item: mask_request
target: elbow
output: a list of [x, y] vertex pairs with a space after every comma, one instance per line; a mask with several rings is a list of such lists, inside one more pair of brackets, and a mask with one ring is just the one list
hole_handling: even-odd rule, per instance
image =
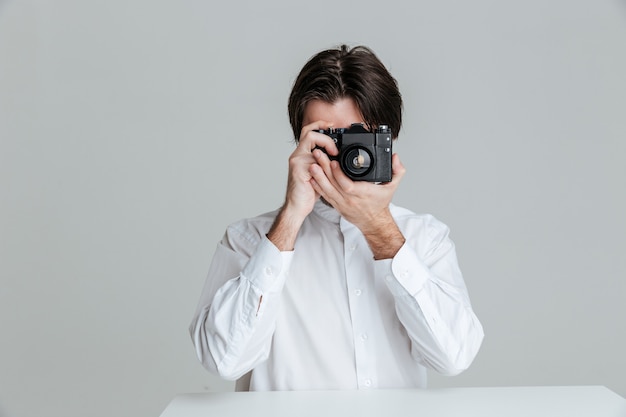
[[226, 343], [216, 335], [208, 332], [203, 322], [199, 321], [193, 321], [189, 328], [190, 335], [195, 349], [196, 356], [205, 369], [225, 380], [235, 381], [247, 373], [250, 369], [242, 369], [237, 365], [236, 361], [229, 360], [226, 350]]
[[218, 376], [223, 380], [234, 381], [238, 380], [251, 370], [250, 368], [243, 367], [236, 363], [229, 363], [225, 360], [220, 361], [216, 361], [214, 357], [209, 352], [198, 356], [203, 366], [212, 373]]
[[198, 318], [193, 321], [189, 327], [189, 331], [195, 352], [197, 358], [204, 368], [214, 374], [216, 374], [225, 379], [228, 379], [226, 377], [221, 375], [220, 368], [218, 365], [219, 361], [212, 355], [211, 343], [209, 339], [210, 336], [205, 327], [205, 322], [200, 318]]
[[450, 358], [444, 358], [437, 363], [432, 363], [431, 368], [441, 375], [446, 376], [456, 376], [468, 369], [472, 362]]
[[440, 374], [446, 376], [456, 376], [468, 369], [476, 357], [484, 339], [484, 333], [482, 327], [479, 323], [472, 333], [468, 334], [464, 341], [459, 344], [456, 354], [444, 354], [441, 360], [436, 363], [431, 364], [431, 367]]
[[470, 365], [458, 364], [454, 364], [450, 363], [442, 366], [437, 367], [436, 370], [438, 373], [444, 376], [456, 376], [460, 374], [466, 370]]
[[216, 372], [219, 377], [225, 380], [233, 381], [237, 380], [246, 374], [249, 370], [240, 370], [236, 368], [223, 366], [216, 366]]

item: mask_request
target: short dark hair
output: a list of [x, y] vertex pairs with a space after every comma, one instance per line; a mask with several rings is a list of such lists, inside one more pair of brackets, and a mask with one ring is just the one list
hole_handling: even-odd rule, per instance
[[366, 124], [370, 128], [383, 124], [388, 125], [392, 131], [393, 137], [397, 137], [401, 127], [402, 115], [402, 99], [396, 81], [371, 49], [364, 46], [349, 47], [344, 44], [334, 49], [325, 50], [315, 55], [305, 64], [294, 83], [288, 102], [288, 114], [296, 142], [301, 132], [304, 114], [307, 104], [316, 99], [331, 103], [343, 98], [353, 99]]

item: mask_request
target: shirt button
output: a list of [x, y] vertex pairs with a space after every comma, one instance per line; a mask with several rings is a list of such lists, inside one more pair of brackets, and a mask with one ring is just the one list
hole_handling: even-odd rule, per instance
[[266, 267], [264, 273], [265, 271], [265, 275], [269, 277], [273, 276], [273, 271], [271, 267]]
[[354, 292], [354, 293], [356, 296], [360, 296], [362, 293], [363, 292], [359, 289], [356, 289]]
[[401, 273], [401, 277], [403, 278], [407, 278], [409, 276], [409, 272], [408, 271], [404, 271]]
[[349, 248], [352, 251], [356, 250], [357, 246], [356, 244], [351, 244]]
[[370, 379], [366, 379], [364, 382], [365, 386], [370, 387], [372, 385], [372, 381]]
[[360, 337], [362, 341], [364, 341], [368, 339], [368, 335], [364, 333], [360, 335]]

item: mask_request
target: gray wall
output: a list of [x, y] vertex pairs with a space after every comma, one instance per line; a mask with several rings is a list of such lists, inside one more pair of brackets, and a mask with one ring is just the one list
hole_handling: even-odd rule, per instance
[[0, 416], [155, 416], [177, 393], [233, 389], [203, 370], [195, 358], [187, 330], [214, 248], [228, 222], [276, 208], [283, 198], [291, 135], [286, 115], [286, 99], [297, 70], [315, 51], [341, 43], [371, 45], [398, 79], [405, 99], [405, 126], [396, 148], [408, 170], [395, 202], [419, 212], [430, 212], [450, 225], [474, 306], [486, 330], [484, 345], [471, 370], [453, 379], [432, 375], [431, 387], [459, 386], [600, 384], [626, 396], [626, 255], [626, 5], [624, 1], [397, 1], [321, 1], [304, 4], [283, 0], [236, 2], [124, 0], [0, 1]]

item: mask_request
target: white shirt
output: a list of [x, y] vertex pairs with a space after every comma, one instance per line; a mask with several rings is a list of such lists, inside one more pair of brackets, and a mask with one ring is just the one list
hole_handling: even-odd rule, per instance
[[190, 330], [198, 357], [205, 367], [226, 379], [238, 379], [251, 371], [249, 390], [361, 389], [374, 388], [426, 388], [426, 366], [449, 376], [465, 370], [475, 357], [483, 338], [482, 326], [473, 312], [447, 227], [430, 215], [418, 215], [397, 206], [390, 206], [391, 212], [406, 241], [394, 258], [376, 261], [362, 233], [335, 210], [319, 202], [302, 225], [293, 252], [280, 252], [266, 237], [277, 211], [230, 225], [214, 256], [203, 292]]

